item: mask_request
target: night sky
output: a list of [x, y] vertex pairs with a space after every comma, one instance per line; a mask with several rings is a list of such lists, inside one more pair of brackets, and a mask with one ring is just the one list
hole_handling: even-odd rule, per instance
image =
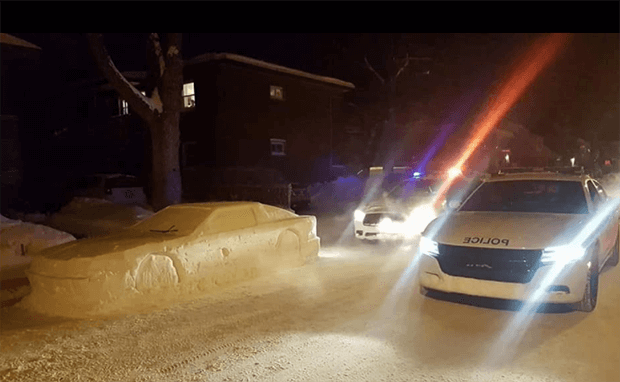
[[[433, 58], [428, 67], [417, 67], [410, 70], [431, 70], [435, 83], [431, 92], [440, 92], [447, 79], [462, 86], [478, 86], [483, 93], [500, 80], [512, 62], [541, 34], [317, 34], [299, 33], [287, 34], [265, 33], [185, 33], [183, 51], [185, 59], [207, 52], [224, 52], [235, 53], [309, 72], [333, 77], [352, 82], [360, 89], [371, 88], [377, 79], [362, 66], [365, 55], [380, 74], [386, 75], [386, 57], [410, 55]], [[618, 33], [601, 34], [575, 34], [562, 54], [532, 85], [515, 108], [514, 116], [532, 131], [549, 136], [553, 124], [557, 123], [571, 134], [589, 139], [593, 130], [599, 131], [599, 138], [618, 140], [619, 61], [618, 48], [620, 44]], [[68, 34], [12, 33], [42, 47], [47, 69], [56, 73], [53, 77], [57, 83], [82, 79], [98, 74], [90, 56], [83, 34]], [[146, 34], [116, 34], [105, 34], [106, 46], [120, 70], [146, 70]], [[395, 41], [395, 49], [391, 49], [391, 41]]]

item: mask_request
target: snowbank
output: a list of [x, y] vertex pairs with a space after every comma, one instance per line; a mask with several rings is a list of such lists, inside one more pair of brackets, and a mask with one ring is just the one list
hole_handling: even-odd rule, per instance
[[121, 231], [135, 224], [140, 221], [153, 215], [153, 212], [144, 208], [133, 205], [116, 204], [106, 200], [100, 199], [81, 197], [75, 197], [70, 203], [54, 214], [46, 221], [46, 225], [72, 234], [77, 237], [90, 237], [101, 236]]
[[[46, 248], [77, 240], [72, 235], [42, 225], [27, 223], [17, 220], [13, 220], [0, 215], [0, 279], [1, 284], [0, 303], [22, 297], [30, 290], [25, 285], [25, 272], [36, 253]], [[15, 282], [20, 280], [24, 282]]]
[[41, 225], [23, 222], [18, 220], [12, 220], [1, 215], [0, 234], [0, 279], [5, 280], [25, 277], [24, 270], [31, 261], [32, 255], [46, 248], [58, 245], [75, 240], [75, 237], [68, 233], [59, 231], [55, 229]]

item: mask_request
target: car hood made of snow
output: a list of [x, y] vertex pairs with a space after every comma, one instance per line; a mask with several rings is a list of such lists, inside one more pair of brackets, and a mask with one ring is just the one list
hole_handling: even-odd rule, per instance
[[67, 243], [41, 251], [38, 255], [49, 259], [66, 260], [73, 258], [90, 258], [105, 255], [110, 255], [115, 253], [132, 251], [139, 248], [144, 247], [164, 248], [167, 244], [174, 245], [178, 241], [186, 241], [189, 239], [188, 235], [181, 235], [173, 233], [144, 232], [132, 230], [125, 231], [105, 236], [79, 240]]
[[577, 234], [587, 221], [588, 215], [522, 213], [511, 212], [454, 212], [435, 219], [425, 230], [423, 235], [443, 244], [473, 247], [523, 249], [542, 249], [547, 247], [568, 244]]
[[132, 231], [124, 231], [120, 233], [99, 237], [74, 241], [43, 250], [33, 257], [29, 272], [56, 278], [87, 278], [93, 275], [113, 271], [133, 269], [146, 255], [157, 253], [164, 253], [168, 250], [173, 250], [182, 247], [189, 242], [189, 237], [185, 235]]

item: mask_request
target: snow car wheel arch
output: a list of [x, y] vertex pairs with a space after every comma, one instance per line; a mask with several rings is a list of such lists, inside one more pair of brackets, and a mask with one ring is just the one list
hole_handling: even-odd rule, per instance
[[302, 261], [300, 251], [300, 242], [297, 234], [291, 230], [285, 230], [278, 238], [276, 246], [276, 261], [282, 265], [290, 265], [294, 266], [302, 264]]
[[161, 254], [149, 254], [140, 263], [137, 268], [136, 277], [136, 289], [142, 292], [154, 289], [170, 287], [179, 284], [179, 276], [177, 270], [171, 257]]

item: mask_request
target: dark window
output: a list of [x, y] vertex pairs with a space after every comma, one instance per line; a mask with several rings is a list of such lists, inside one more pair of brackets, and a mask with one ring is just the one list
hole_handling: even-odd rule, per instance
[[271, 155], [274, 156], [285, 156], [286, 154], [285, 149], [286, 141], [282, 139], [271, 139], [270, 141], [271, 151]]

